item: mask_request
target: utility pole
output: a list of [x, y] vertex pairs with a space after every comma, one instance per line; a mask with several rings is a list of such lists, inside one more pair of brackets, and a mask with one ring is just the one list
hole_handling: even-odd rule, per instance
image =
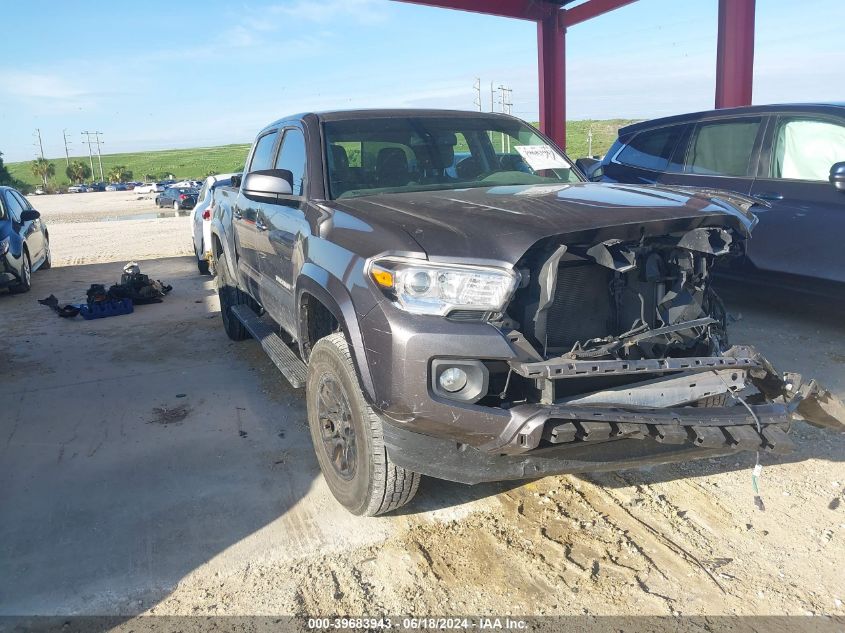
[[481, 100], [481, 89], [480, 78], [476, 78], [476, 80], [473, 87], [476, 93], [476, 96], [474, 100], [474, 105], [476, 105], [480, 113], [482, 109]]
[[590, 125], [588, 132], [588, 156], [591, 157], [593, 156], [592, 148], [593, 138], [593, 132], [592, 125]]
[[[512, 89], [503, 86], [502, 93], [502, 98], [503, 102], [502, 104], [503, 112], [507, 114], [512, 114], [512, 100], [510, 96], [512, 92]], [[506, 152], [510, 153], [510, 138], [508, 135], [505, 139]]]
[[67, 135], [67, 130], [65, 129], [64, 128], [63, 133], [64, 142], [66, 157], [66, 166], [70, 167], [69, 166], [69, 154], [68, 143], [69, 143]]
[[36, 128], [35, 133], [36, 137], [37, 136], [40, 155], [40, 158], [44, 159], [44, 156], [42, 140], [41, 135], [40, 128]]
[[[44, 156], [42, 140], [41, 135], [40, 128], [36, 128], [34, 135], [37, 137], [39, 153], [41, 160], [44, 160]], [[42, 174], [42, 179], [45, 190], [48, 187], [47, 176]]]
[[83, 131], [81, 134], [86, 136], [86, 143], [88, 144], [89, 154], [89, 160], [92, 177], [94, 173], [93, 158], [91, 146], [92, 142], [90, 138], [91, 133], [87, 131]]
[[98, 131], [94, 133], [96, 141], [97, 148], [98, 158], [100, 173], [100, 182], [105, 182], [104, 176], [101, 156], [100, 147], [101, 142], [99, 139], [99, 137], [102, 133]]
[[505, 87], [503, 89], [503, 112], [507, 114], [512, 114], [512, 106], [513, 104], [510, 96], [512, 92], [512, 89]]
[[[506, 108], [506, 104], [505, 91], [507, 90], [505, 86], [500, 84], [498, 87], [499, 93], [500, 108], [502, 113], [505, 113]], [[504, 154], [506, 150], [505, 143], [505, 134], [503, 131], [501, 134], [501, 150]]]
[[494, 86], [493, 88], [494, 83], [492, 80], [490, 83], [490, 112], [494, 112]]

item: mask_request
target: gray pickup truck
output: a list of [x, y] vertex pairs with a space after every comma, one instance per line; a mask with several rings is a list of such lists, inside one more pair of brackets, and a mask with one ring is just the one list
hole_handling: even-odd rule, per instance
[[421, 474], [466, 483], [623, 468], [709, 457], [741, 450], [782, 452], [790, 449], [789, 426], [797, 416], [820, 426], [842, 429], [843, 403], [818, 385], [795, 374], [780, 374], [753, 348], [728, 343], [726, 310], [710, 283], [714, 261], [737, 254], [757, 222], [750, 198], [660, 187], [588, 183], [555, 145], [526, 123], [506, 115], [426, 110], [370, 110], [300, 114], [271, 123], [258, 134], [242, 177], [215, 192], [212, 239], [223, 325], [232, 340], [256, 337], [292, 385], [305, 387], [308, 421], [319, 463], [333, 495], [354, 514], [374, 515], [396, 509], [414, 497]]

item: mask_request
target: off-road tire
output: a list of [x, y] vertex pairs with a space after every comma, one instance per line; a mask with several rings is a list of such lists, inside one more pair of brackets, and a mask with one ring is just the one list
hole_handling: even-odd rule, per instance
[[24, 248], [22, 255], [21, 278], [20, 283], [9, 288], [10, 293], [17, 294], [28, 292], [31, 288], [32, 269], [31, 264], [31, 260], [28, 251]]
[[[384, 443], [382, 421], [364, 399], [344, 334], [335, 333], [321, 339], [315, 344], [309, 357], [306, 390], [308, 422], [316, 455], [327, 484], [338, 502], [354, 515], [373, 516], [392, 511], [408, 503], [416, 495], [421, 475], [394, 464], [389, 458]], [[333, 464], [323, 440], [318, 412], [319, 386], [327, 375], [342, 389], [349, 407], [351, 423], [355, 436], [355, 469], [351, 479], [343, 478]]]
[[254, 299], [238, 288], [234, 282], [230, 279], [225, 256], [222, 252], [218, 257], [218, 269], [220, 273], [217, 277], [217, 286], [222, 318], [225, 331], [230, 339], [236, 341], [246, 340], [251, 336], [243, 324], [231, 312], [231, 308], [237, 305], [247, 305], [257, 312], [259, 308]]

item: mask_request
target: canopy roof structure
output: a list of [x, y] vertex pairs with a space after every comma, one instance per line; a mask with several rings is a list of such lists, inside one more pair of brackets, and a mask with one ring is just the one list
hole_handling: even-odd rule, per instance
[[[399, 0], [415, 4], [468, 11], [496, 16], [533, 21], [537, 23], [540, 130], [565, 148], [566, 93], [565, 41], [567, 29], [623, 6], [631, 4], [638, 0]], [[752, 93], [754, 44], [755, 0], [719, 0], [715, 103], [716, 108], [750, 105]]]

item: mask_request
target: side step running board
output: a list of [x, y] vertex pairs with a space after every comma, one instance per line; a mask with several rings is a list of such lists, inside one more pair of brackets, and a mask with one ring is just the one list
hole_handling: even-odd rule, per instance
[[231, 308], [232, 312], [258, 342], [289, 383], [295, 388], [301, 388], [305, 386], [307, 374], [306, 365], [262, 319], [248, 305], [236, 305]]

